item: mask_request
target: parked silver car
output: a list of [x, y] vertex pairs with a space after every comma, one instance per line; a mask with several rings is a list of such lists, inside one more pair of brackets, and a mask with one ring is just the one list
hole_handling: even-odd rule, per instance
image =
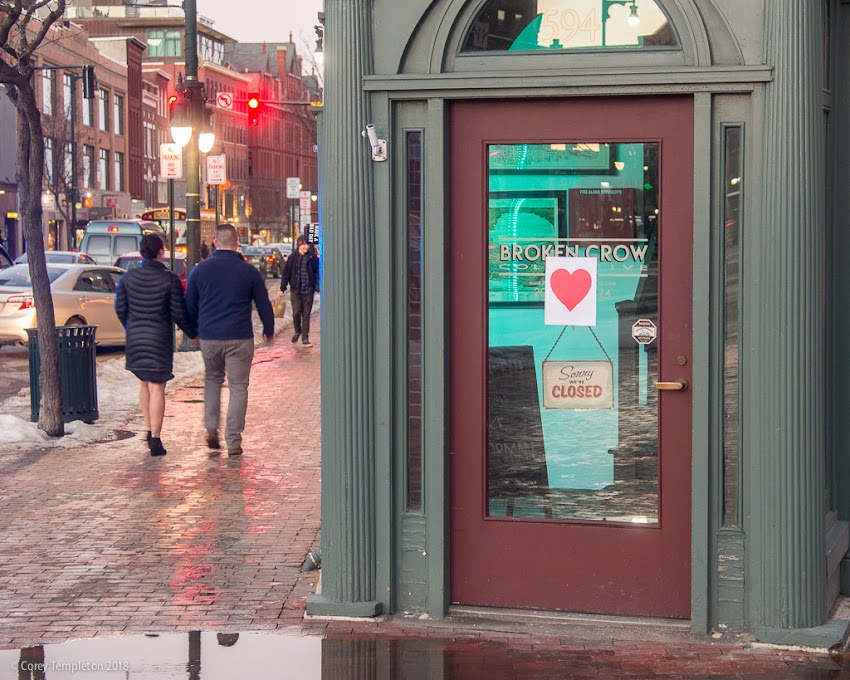
[[[114, 300], [117, 283], [124, 271], [118, 268], [109, 266], [48, 263], [47, 268], [52, 294], [57, 325], [97, 325], [96, 340], [98, 344], [123, 346], [125, 342], [125, 331], [114, 310]], [[19, 264], [0, 270], [0, 344], [16, 343], [26, 345], [28, 338], [25, 329], [37, 327], [37, 320], [28, 265]]]
[[[45, 251], [46, 263], [88, 264], [96, 264], [95, 260], [84, 252], [70, 251]], [[26, 252], [16, 258], [14, 264], [24, 264], [28, 262], [28, 256]]]
[[292, 243], [285, 243], [281, 242], [279, 243], [274, 243], [268, 244], [267, 248], [277, 248], [281, 253], [283, 257], [284, 262], [292, 253]]

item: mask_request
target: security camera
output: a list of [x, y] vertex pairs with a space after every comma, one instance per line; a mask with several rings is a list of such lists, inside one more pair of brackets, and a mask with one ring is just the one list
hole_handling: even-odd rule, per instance
[[374, 148], [378, 143], [378, 139], [375, 126], [374, 124], [367, 124], [365, 130], [362, 132], [363, 136], [367, 137], [370, 143]]
[[370, 123], [366, 125], [366, 127], [361, 134], [368, 139], [372, 149], [372, 161], [387, 161], [387, 141], [378, 138], [375, 125]]

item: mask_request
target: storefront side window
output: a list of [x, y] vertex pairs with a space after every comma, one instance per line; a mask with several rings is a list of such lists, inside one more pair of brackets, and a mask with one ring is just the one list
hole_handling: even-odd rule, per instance
[[658, 399], [655, 387], [660, 339], [658, 316], [659, 143], [566, 142], [546, 144], [495, 144], [488, 147], [489, 192], [488, 507], [490, 517], [584, 520], [654, 524], [658, 523]]
[[725, 526], [740, 526], [740, 409], [739, 362], [740, 264], [742, 219], [743, 165], [742, 152], [743, 126], [729, 126], [724, 129], [724, 230], [724, 360], [723, 427], [723, 522]]
[[406, 135], [407, 173], [407, 226], [408, 230], [407, 249], [408, 282], [408, 415], [407, 504], [407, 511], [420, 512], [423, 508], [423, 461], [422, 454], [423, 436], [422, 413], [422, 192], [422, 131], [408, 131]]
[[666, 47], [673, 47], [678, 45], [672, 26], [654, 0], [527, 0], [520, 2], [513, 0], [490, 0], [477, 16], [465, 40], [463, 52], [562, 50], [577, 50], [599, 48], [634, 49]]

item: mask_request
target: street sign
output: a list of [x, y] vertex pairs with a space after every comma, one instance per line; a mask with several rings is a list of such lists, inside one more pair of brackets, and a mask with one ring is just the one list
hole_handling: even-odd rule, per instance
[[216, 103], [218, 108], [227, 109], [233, 109], [233, 104], [234, 98], [233, 93], [229, 92], [219, 92], [216, 96]]
[[[309, 223], [312, 210], [311, 191], [301, 191], [299, 197], [299, 213], [302, 217], [306, 215], [307, 219], [305, 223]], [[304, 223], [302, 218], [302, 224]]]
[[182, 178], [182, 170], [183, 166], [182, 159], [182, 147], [175, 143], [164, 143], [160, 145], [160, 177], [164, 179], [178, 179]]
[[226, 156], [222, 154], [217, 156], [207, 156], [207, 184], [214, 185], [222, 185], [227, 181], [226, 172]]
[[287, 199], [299, 199], [300, 195], [301, 187], [301, 181], [300, 177], [288, 177], [286, 180], [287, 195]]

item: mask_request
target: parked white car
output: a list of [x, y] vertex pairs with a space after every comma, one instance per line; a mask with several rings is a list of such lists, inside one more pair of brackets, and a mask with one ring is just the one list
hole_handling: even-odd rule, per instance
[[[52, 294], [57, 325], [98, 325], [95, 337], [97, 344], [122, 346], [126, 343], [125, 331], [115, 312], [114, 301], [117, 282], [125, 271], [111, 266], [48, 263], [47, 268]], [[28, 265], [16, 265], [0, 270], [0, 344], [27, 344], [28, 337], [25, 329], [37, 327], [37, 320]]]

